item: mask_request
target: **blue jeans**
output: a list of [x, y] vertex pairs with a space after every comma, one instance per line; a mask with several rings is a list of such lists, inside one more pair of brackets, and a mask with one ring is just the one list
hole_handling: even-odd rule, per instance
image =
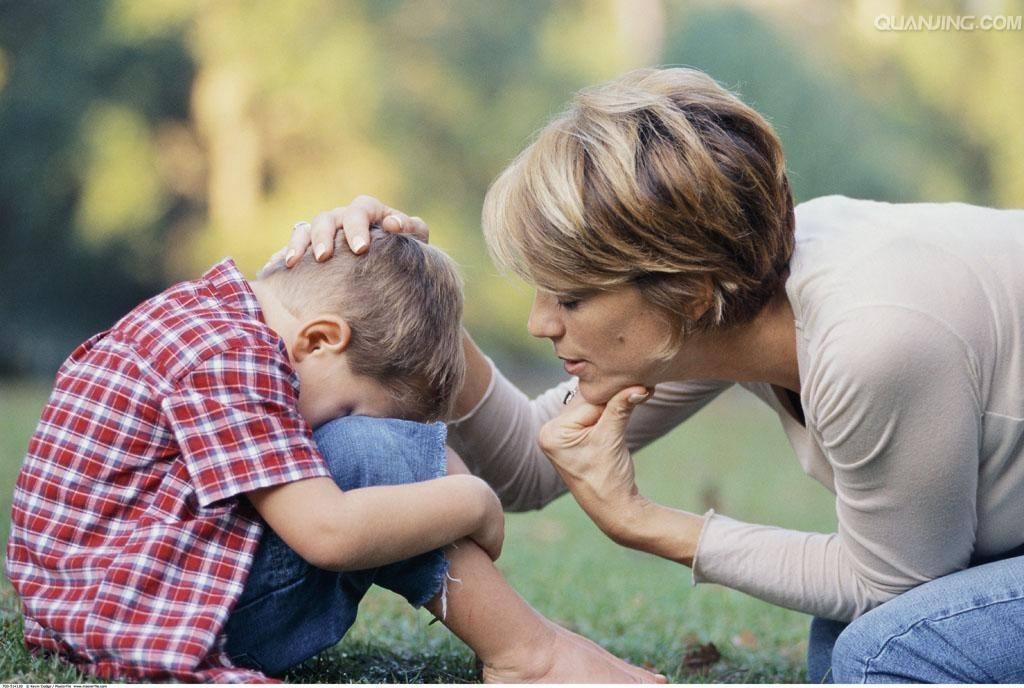
[[[414, 606], [422, 606], [440, 593], [448, 564], [440, 549], [401, 562], [368, 570], [340, 573], [314, 568], [288, 547], [269, 527], [265, 528], [243, 591], [225, 625], [227, 653], [234, 664], [277, 675], [339, 642], [355, 620], [358, 604], [371, 585], [376, 583], [405, 597]], [[353, 416], [332, 421], [313, 433], [335, 481], [344, 490], [376, 485], [413, 483], [446, 475], [445, 425], [438, 423], [428, 425], [406, 421]]]
[[1024, 555], [979, 565], [930, 581], [904, 593], [868, 612], [848, 624], [817, 618], [812, 621], [808, 649], [808, 681], [844, 683], [999, 683], [1024, 681]]

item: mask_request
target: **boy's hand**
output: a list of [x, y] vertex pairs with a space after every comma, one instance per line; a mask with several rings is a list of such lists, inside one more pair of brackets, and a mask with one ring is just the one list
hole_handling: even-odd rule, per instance
[[291, 237], [287, 246], [274, 254], [266, 265], [270, 265], [283, 258], [287, 267], [292, 267], [311, 245], [317, 261], [323, 261], [333, 255], [335, 234], [342, 229], [347, 245], [356, 254], [364, 253], [370, 244], [370, 225], [376, 225], [389, 232], [410, 234], [427, 244], [430, 230], [421, 218], [407, 215], [384, 204], [373, 196], [360, 195], [349, 204], [319, 213], [312, 222], [300, 221], [293, 226]]
[[479, 527], [469, 537], [475, 541], [489, 556], [492, 560], [496, 560], [500, 557], [503, 545], [504, 535], [504, 512], [499, 499], [494, 492], [484, 481], [480, 480], [481, 490], [481, 498], [483, 509]]

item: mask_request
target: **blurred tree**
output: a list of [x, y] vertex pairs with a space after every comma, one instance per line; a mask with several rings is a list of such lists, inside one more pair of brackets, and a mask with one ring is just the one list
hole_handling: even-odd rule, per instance
[[[862, 95], [888, 105], [909, 103], [924, 114], [916, 122], [927, 127], [942, 121], [934, 146], [940, 154], [971, 148], [971, 159], [956, 161], [955, 174], [970, 190], [967, 200], [1007, 207], [1024, 207], [1024, 126], [1020, 126], [1024, 107], [1024, 33], [1019, 26], [993, 30], [982, 28], [983, 17], [1021, 20], [1024, 15], [1024, 0], [941, 0], [924, 5], [898, 1], [884, 13], [889, 16], [972, 16], [976, 22], [974, 31], [879, 32], [873, 20], [882, 13], [874, 4], [861, 0], [843, 8], [834, 25], [844, 27], [834, 44], [840, 46], [839, 52], [860, 75], [861, 82], [872, 85], [871, 93], [863, 88]], [[957, 201], [954, 188], [938, 187], [935, 196]]]
[[826, 52], [810, 50], [803, 38], [809, 27], [800, 12], [791, 11], [774, 23], [744, 7], [709, 8], [672, 26], [665, 61], [700, 67], [737, 92], [772, 122], [783, 142], [797, 202], [832, 193], [897, 202], [958, 200], [988, 201], [987, 169], [977, 167], [983, 155], [967, 136], [956, 136], [957, 123], [919, 102], [903, 102], [898, 109], [891, 101], [873, 102], [862, 91], [870, 91], [873, 81], [862, 82], [863, 76]]
[[703, 67], [770, 117], [785, 143], [798, 199], [834, 192], [891, 200], [952, 199], [1020, 205], [1024, 197], [1019, 161], [1024, 153], [1024, 129], [1012, 126], [1023, 99], [1020, 34], [872, 34], [871, 3], [757, 2], [712, 3], [653, 0], [584, 0], [483, 3], [467, 0], [309, 0], [233, 2], [98, 0], [0, 1], [0, 314], [0, 371], [50, 371], [74, 344], [171, 280], [191, 277], [226, 253], [251, 272], [284, 241], [292, 222], [367, 192], [430, 221], [434, 239], [463, 265], [467, 278], [467, 322], [489, 352], [520, 366], [532, 366], [548, 346], [530, 340], [523, 327], [531, 291], [491, 267], [479, 231], [479, 211], [488, 183], [575, 90], [645, 64], [678, 63]]
[[164, 193], [152, 167], [153, 150], [148, 133], [156, 122], [186, 118], [192, 64], [179, 39], [162, 37], [140, 42], [126, 42], [110, 28], [109, 4], [93, 0], [71, 3], [58, 0], [31, 3], [5, 2], [0, 6], [0, 47], [5, 71], [0, 99], [0, 242], [3, 264], [0, 279], [0, 370], [51, 370], [73, 342], [104, 326], [166, 280], [158, 260], [160, 230], [176, 209], [173, 194]]

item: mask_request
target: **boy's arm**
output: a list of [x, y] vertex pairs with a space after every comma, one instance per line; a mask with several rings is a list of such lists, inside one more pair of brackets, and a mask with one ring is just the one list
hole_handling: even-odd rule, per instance
[[247, 496], [258, 512], [283, 541], [314, 567], [335, 571], [367, 569], [403, 560], [454, 542], [463, 537], [472, 537], [494, 560], [500, 555], [503, 533], [503, 514], [497, 497], [484, 481], [469, 475], [452, 475], [423, 482], [389, 486], [375, 486], [343, 491], [330, 478], [312, 478], [247, 492]]

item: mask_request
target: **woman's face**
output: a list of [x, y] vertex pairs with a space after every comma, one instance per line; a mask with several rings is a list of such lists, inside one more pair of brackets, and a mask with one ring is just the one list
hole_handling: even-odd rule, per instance
[[532, 336], [551, 339], [557, 356], [565, 361], [566, 372], [579, 377], [581, 394], [590, 403], [603, 404], [617, 392], [629, 386], [638, 384], [652, 388], [657, 383], [666, 381], [668, 362], [658, 355], [669, 340], [670, 326], [664, 317], [644, 300], [636, 286], [628, 285], [609, 292], [594, 292], [580, 296], [565, 296], [537, 290], [527, 326]]

